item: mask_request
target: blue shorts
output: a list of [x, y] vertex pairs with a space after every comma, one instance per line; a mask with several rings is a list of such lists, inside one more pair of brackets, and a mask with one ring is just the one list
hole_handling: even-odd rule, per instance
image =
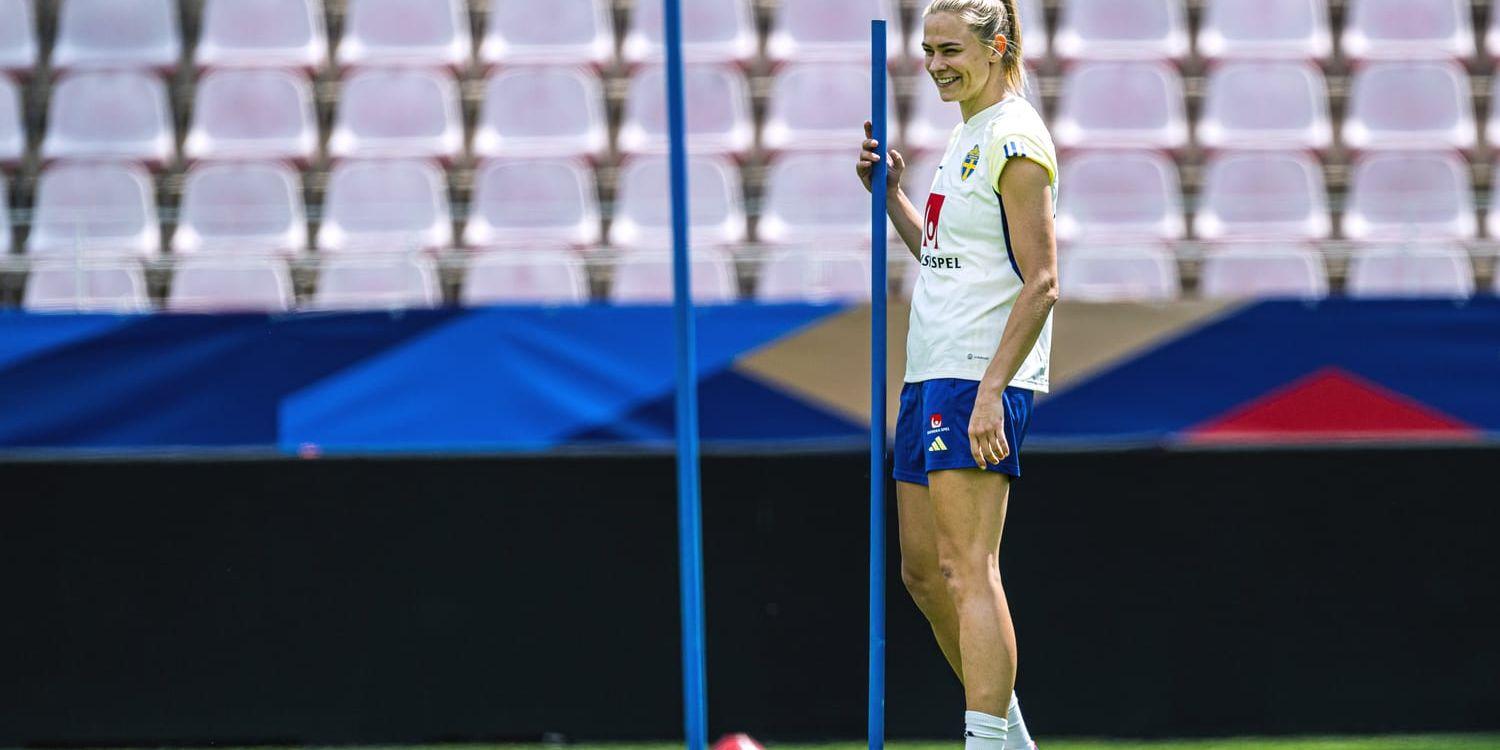
[[[901, 393], [894, 446], [894, 478], [899, 481], [928, 485], [927, 473], [945, 469], [978, 468], [971, 452], [967, 428], [977, 394], [979, 381], [946, 378], [905, 384]], [[1005, 411], [1004, 432], [1011, 452], [999, 465], [990, 464], [985, 469], [1020, 477], [1019, 455], [1031, 414], [1034, 394], [1031, 390], [1007, 386], [1002, 396]]]

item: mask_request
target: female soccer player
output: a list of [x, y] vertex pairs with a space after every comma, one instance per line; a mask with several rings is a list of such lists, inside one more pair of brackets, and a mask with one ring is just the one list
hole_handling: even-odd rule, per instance
[[[921, 215], [899, 186], [905, 163], [898, 151], [889, 150], [890, 216], [898, 232], [921, 266], [911, 305], [906, 367], [894, 447], [903, 581], [930, 623], [940, 647], [965, 689], [967, 750], [1028, 750], [1033, 747], [1013, 692], [1017, 662], [1014, 631], [998, 568], [998, 553], [1012, 478], [1021, 476], [1018, 455], [1030, 418], [1033, 392], [1047, 390], [1052, 308], [1058, 296], [1053, 218], [1058, 169], [1053, 144], [1041, 117], [1022, 95], [1026, 81], [1016, 0], [933, 0], [924, 12], [924, 65], [944, 101], [958, 103], [964, 122], [954, 130]], [[869, 190], [873, 164], [881, 158], [868, 123], [857, 172]]]

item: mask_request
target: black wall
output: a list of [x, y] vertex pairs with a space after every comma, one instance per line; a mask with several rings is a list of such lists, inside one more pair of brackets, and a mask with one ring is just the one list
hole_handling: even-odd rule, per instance
[[[541, 736], [624, 739], [680, 737], [674, 474], [670, 457], [0, 464], [0, 743], [385, 742]], [[1229, 453], [1032, 454], [1015, 492], [1002, 557], [1021, 647], [1020, 690], [1030, 723], [1039, 736], [1500, 729], [1499, 449]], [[711, 731], [748, 730], [763, 738], [855, 738], [863, 735], [865, 682], [866, 458], [841, 456], [709, 458], [704, 467]], [[917, 611], [899, 589], [892, 529], [889, 724], [893, 737], [953, 737], [961, 720], [961, 697]]]

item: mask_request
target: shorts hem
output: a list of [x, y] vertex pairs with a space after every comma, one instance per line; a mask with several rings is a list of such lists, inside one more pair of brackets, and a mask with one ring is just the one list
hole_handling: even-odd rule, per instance
[[892, 475], [895, 480], [925, 486], [929, 484], [925, 473], [919, 474], [898, 470], [892, 472]]

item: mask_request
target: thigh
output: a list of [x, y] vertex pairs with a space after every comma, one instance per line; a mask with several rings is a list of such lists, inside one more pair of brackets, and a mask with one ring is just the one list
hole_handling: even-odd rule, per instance
[[898, 534], [902, 566], [907, 575], [915, 575], [919, 577], [936, 576], [938, 572], [938, 560], [935, 521], [928, 486], [898, 480], [897, 484]]
[[1010, 479], [1008, 475], [974, 468], [936, 471], [929, 473], [929, 491], [938, 553], [942, 558], [997, 555], [1007, 510]]

